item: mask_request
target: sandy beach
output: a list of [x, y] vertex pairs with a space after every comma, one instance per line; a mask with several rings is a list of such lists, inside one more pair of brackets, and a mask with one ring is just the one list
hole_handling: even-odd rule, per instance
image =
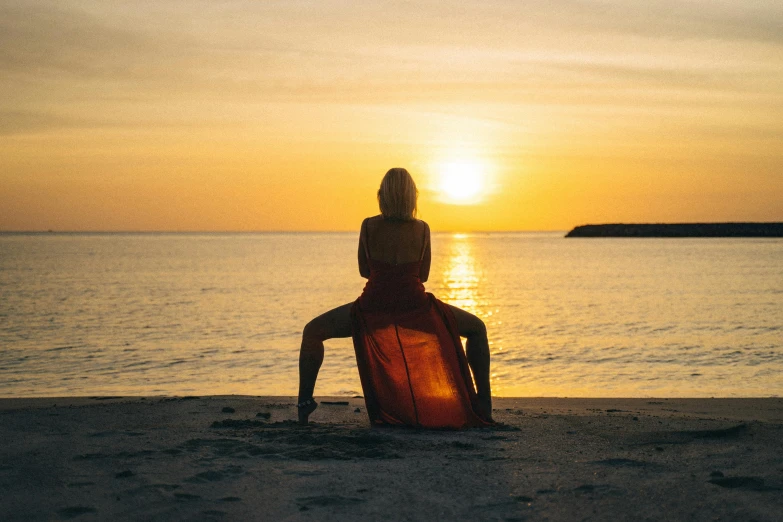
[[783, 399], [601, 399], [507, 398], [495, 400], [495, 418], [504, 424], [495, 428], [457, 431], [370, 428], [362, 398], [323, 398], [308, 427], [296, 426], [293, 397], [220, 396], [216, 397], [108, 397], [0, 400], [0, 520], [380, 520], [779, 520], [783, 511]]

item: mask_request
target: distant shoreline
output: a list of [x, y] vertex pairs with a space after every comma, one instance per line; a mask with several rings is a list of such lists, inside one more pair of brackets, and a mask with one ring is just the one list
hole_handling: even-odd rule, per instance
[[706, 237], [718, 238], [733, 237], [773, 238], [783, 237], [783, 222], [734, 222], [730, 223], [690, 223], [668, 224], [606, 224], [577, 226], [566, 234], [565, 238], [581, 237], [585, 238], [606, 237], [630, 237], [657, 238], [666, 237], [673, 238]]

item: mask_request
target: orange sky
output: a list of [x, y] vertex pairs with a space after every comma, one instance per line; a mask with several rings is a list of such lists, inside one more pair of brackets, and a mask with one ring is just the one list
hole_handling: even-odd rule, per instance
[[[564, 230], [586, 222], [783, 221], [783, 4], [776, 1], [451, 2], [337, 1], [192, 2], [0, 1], [0, 230], [355, 230], [363, 217], [377, 212], [374, 195], [382, 175], [391, 166], [407, 166], [421, 187], [420, 213], [436, 230]], [[466, 161], [476, 165], [486, 184], [483, 200], [472, 205], [449, 205], [435, 188], [444, 163]]]

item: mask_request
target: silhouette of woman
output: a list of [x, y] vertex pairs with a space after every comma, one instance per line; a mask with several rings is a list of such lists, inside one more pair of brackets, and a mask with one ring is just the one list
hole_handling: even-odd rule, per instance
[[[479, 318], [463, 310], [444, 303], [425, 291], [423, 284], [428, 278], [431, 260], [430, 230], [426, 222], [416, 219], [418, 190], [407, 169], [393, 168], [386, 173], [377, 192], [381, 214], [364, 220], [361, 227], [358, 252], [359, 273], [368, 280], [360, 297], [355, 301], [326, 312], [308, 323], [303, 332], [299, 362], [300, 377], [298, 403], [299, 423], [307, 425], [309, 415], [318, 407], [312, 395], [324, 354], [324, 339], [352, 337], [367, 410], [371, 423], [441, 428], [457, 428], [492, 424], [489, 350], [485, 325]], [[460, 336], [467, 338], [466, 351], [462, 347]]]

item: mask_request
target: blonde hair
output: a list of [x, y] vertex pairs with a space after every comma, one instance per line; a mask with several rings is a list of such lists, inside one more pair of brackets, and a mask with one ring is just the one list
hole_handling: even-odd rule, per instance
[[417, 217], [417, 205], [418, 191], [414, 180], [405, 168], [391, 168], [383, 178], [377, 195], [381, 213], [385, 219], [402, 220], [410, 221]]

